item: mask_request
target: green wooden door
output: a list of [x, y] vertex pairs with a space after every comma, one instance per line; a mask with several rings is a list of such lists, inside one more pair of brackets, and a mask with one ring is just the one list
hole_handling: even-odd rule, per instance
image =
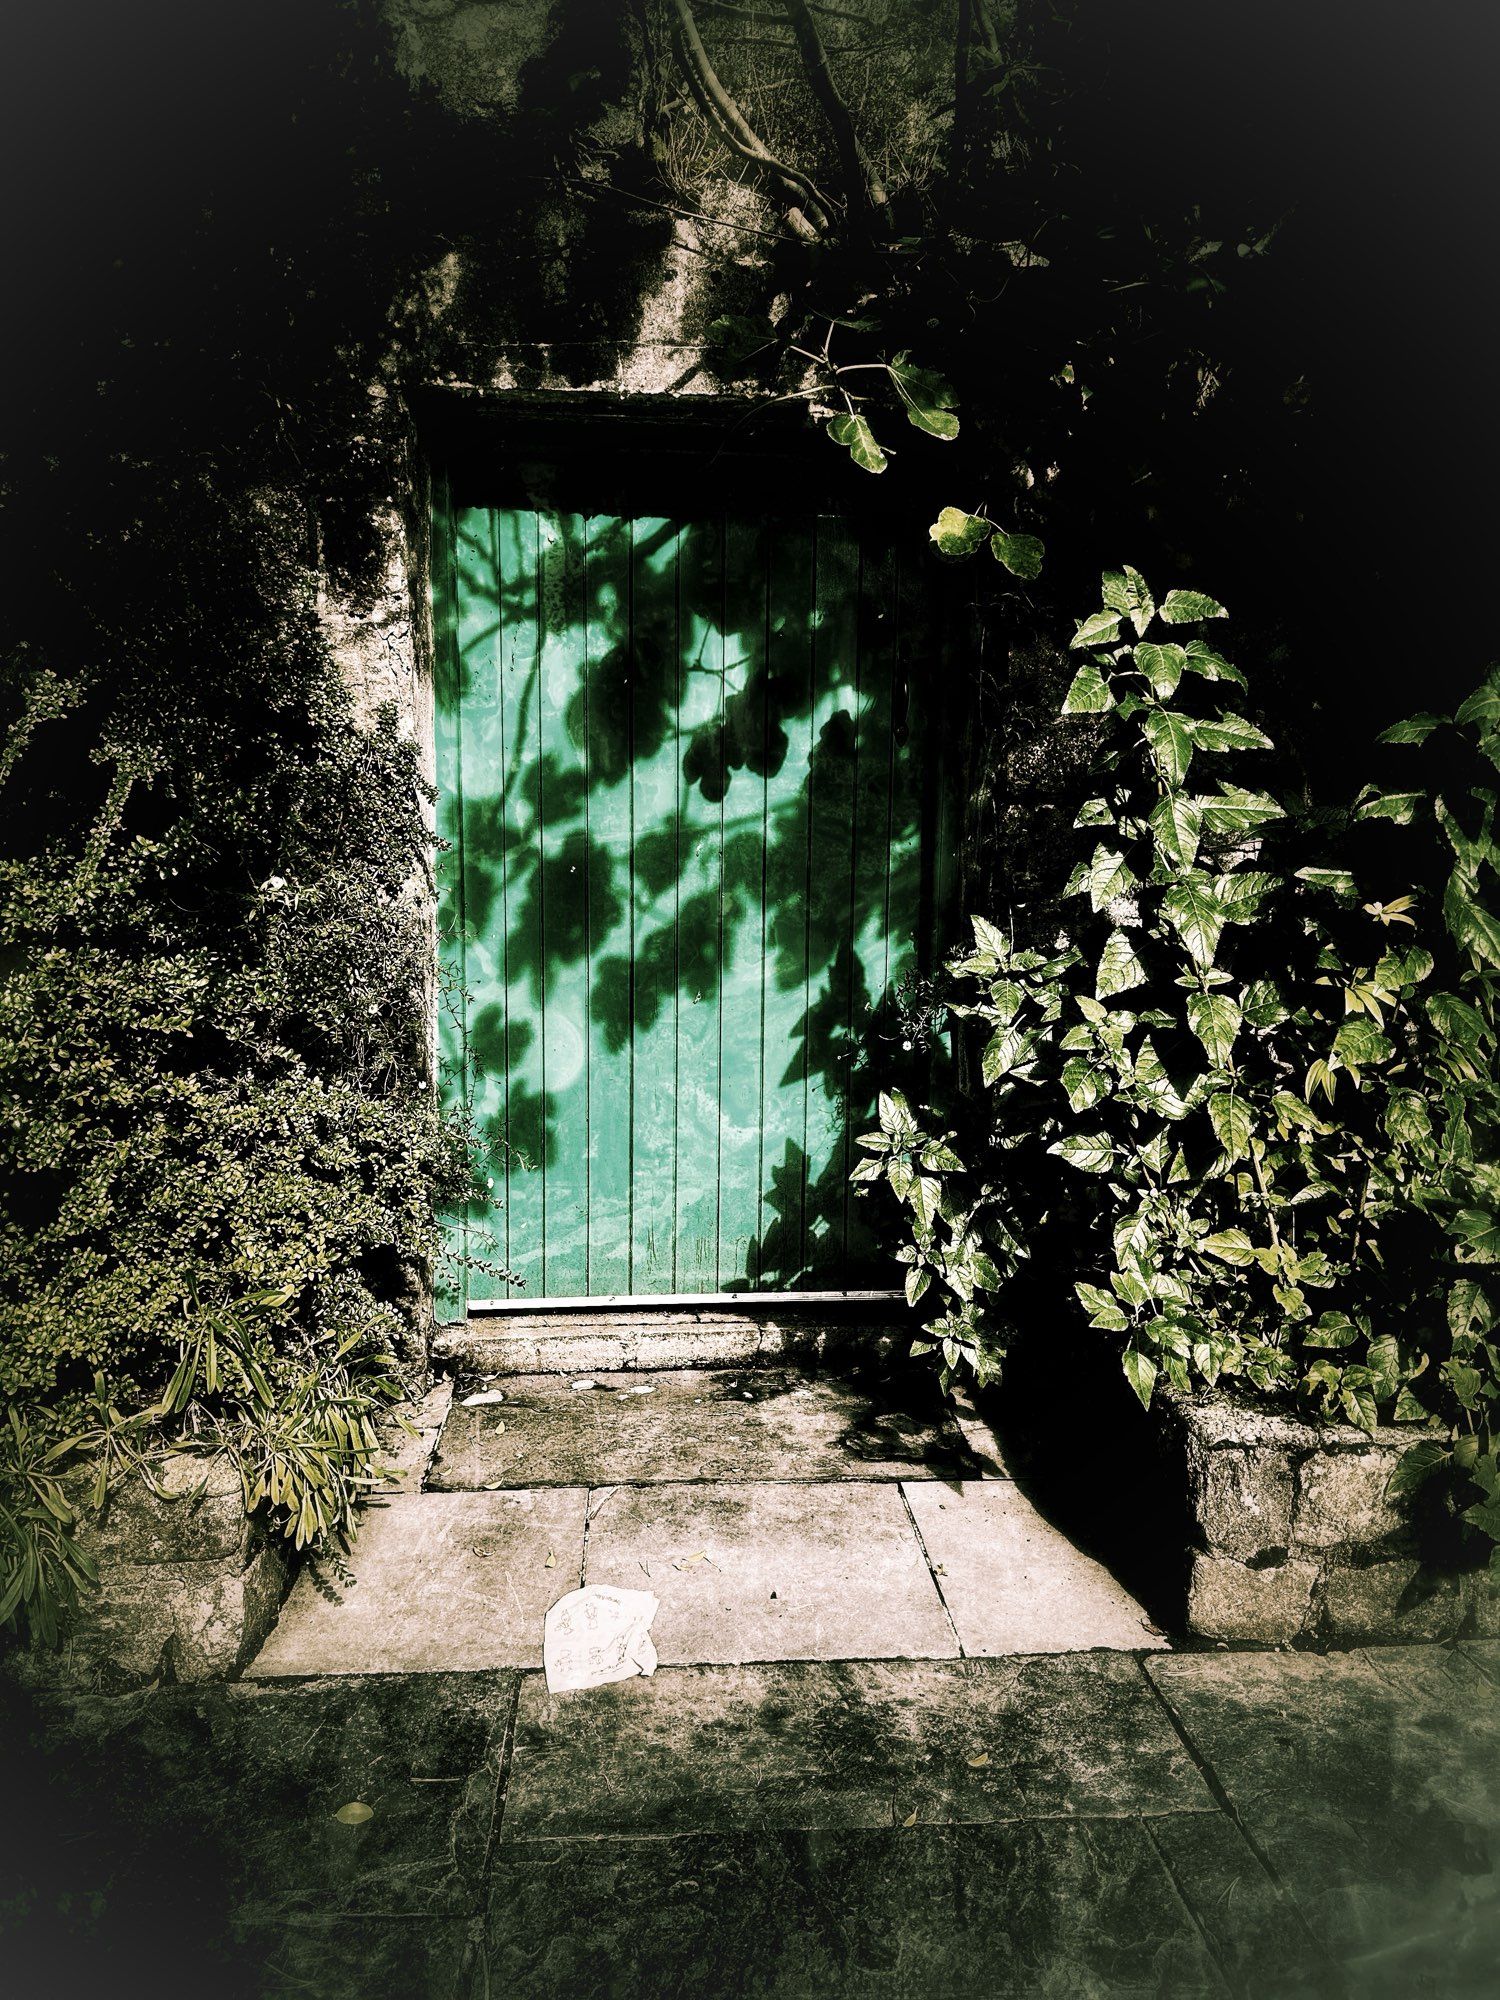
[[441, 1070], [449, 1100], [467, 1107], [488, 1163], [492, 1197], [450, 1220], [446, 1314], [513, 1299], [883, 1288], [900, 1275], [878, 1251], [847, 1179], [873, 1100], [872, 1045], [892, 1031], [891, 989], [915, 965], [934, 905], [934, 853], [909, 687], [930, 665], [915, 569], [835, 516], [662, 518], [462, 507], [440, 512], [434, 562], [441, 979]]

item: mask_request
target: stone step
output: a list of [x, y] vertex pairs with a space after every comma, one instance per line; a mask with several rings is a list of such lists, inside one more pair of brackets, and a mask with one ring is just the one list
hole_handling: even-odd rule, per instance
[[521, 1311], [470, 1316], [467, 1322], [439, 1329], [432, 1348], [434, 1364], [445, 1373], [548, 1373], [574, 1375], [607, 1371], [716, 1367], [743, 1368], [798, 1362], [884, 1362], [904, 1355], [916, 1322], [892, 1317], [895, 1307], [873, 1315], [869, 1308], [834, 1307], [799, 1310], [780, 1308], [738, 1312], [728, 1309]]
[[[592, 1486], [713, 1480], [774, 1481], [896, 1480], [915, 1477], [972, 1478], [1003, 1471], [994, 1438], [976, 1421], [961, 1422], [941, 1400], [931, 1375], [892, 1379], [762, 1367], [753, 1369], [614, 1372], [570, 1378], [549, 1374], [504, 1375], [493, 1388], [466, 1377], [443, 1427], [426, 1481], [431, 1490], [472, 1491], [541, 1486]], [[504, 1396], [499, 1403], [465, 1401], [470, 1382], [482, 1396]]]
[[1090, 1650], [1149, 1651], [1164, 1645], [1140, 1607], [1112, 1577], [1045, 1522], [1009, 1479], [947, 1483], [941, 1480], [652, 1484], [401, 1494], [370, 1507], [349, 1559], [352, 1583], [315, 1568], [303, 1572], [251, 1674], [255, 1678], [541, 1666], [543, 1615], [552, 1603], [584, 1582], [651, 1590], [661, 1602], [651, 1632], [662, 1664], [728, 1664], [791, 1659], [934, 1658]]

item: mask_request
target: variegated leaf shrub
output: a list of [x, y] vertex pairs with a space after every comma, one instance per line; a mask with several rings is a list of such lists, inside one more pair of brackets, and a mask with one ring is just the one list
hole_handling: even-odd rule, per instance
[[918, 1350], [935, 1354], [946, 1382], [967, 1368], [982, 1382], [997, 1373], [1028, 1263], [1064, 1271], [1088, 1323], [1115, 1344], [1137, 1396], [1229, 1379], [1371, 1430], [1382, 1421], [1417, 1427], [1402, 1481], [1431, 1487], [1463, 1539], [1500, 1537], [1496, 1449], [1500, 1393], [1500, 1100], [1495, 1071], [1500, 942], [1492, 769], [1500, 764], [1500, 671], [1448, 718], [1424, 714], [1385, 733], [1414, 763], [1399, 790], [1368, 787], [1338, 814], [1280, 802], [1255, 776], [1273, 745], [1244, 713], [1245, 677], [1208, 636], [1226, 614], [1211, 598], [1177, 589], [1157, 603], [1141, 574], [1130, 568], [1104, 576], [1102, 605], [1080, 623], [1070, 645], [1081, 656], [1063, 710], [1100, 734], [1092, 781], [1076, 812], [1077, 864], [1061, 889], [1061, 931], [1049, 949], [1026, 948], [984, 917], [972, 918], [972, 944], [950, 962], [941, 998], [971, 1079], [939, 1116], [887, 1091], [855, 1181], [889, 1186], [906, 1215], [906, 1297], [926, 1315]]

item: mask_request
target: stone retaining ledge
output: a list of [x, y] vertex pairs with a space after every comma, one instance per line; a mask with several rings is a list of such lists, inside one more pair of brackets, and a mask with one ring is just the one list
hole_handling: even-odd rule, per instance
[[32, 1655], [31, 1672], [70, 1684], [118, 1689], [154, 1681], [201, 1682], [236, 1674], [254, 1657], [276, 1620], [290, 1575], [289, 1546], [246, 1517], [239, 1475], [226, 1459], [174, 1452], [152, 1466], [164, 1498], [137, 1475], [116, 1482], [97, 1511], [91, 1505], [92, 1476], [80, 1473], [66, 1483], [79, 1520], [77, 1540], [98, 1566], [99, 1588], [85, 1595], [58, 1655]]
[[1162, 1397], [1156, 1417], [1160, 1442], [1181, 1481], [1189, 1521], [1184, 1628], [1194, 1636], [1234, 1643], [1293, 1644], [1449, 1639], [1466, 1630], [1488, 1636], [1500, 1632], [1500, 1592], [1487, 1572], [1438, 1576], [1423, 1568], [1409, 1511], [1390, 1492], [1392, 1473], [1416, 1435], [1407, 1428], [1383, 1427], [1371, 1434], [1346, 1424], [1318, 1424], [1293, 1414], [1242, 1404], [1218, 1394]]

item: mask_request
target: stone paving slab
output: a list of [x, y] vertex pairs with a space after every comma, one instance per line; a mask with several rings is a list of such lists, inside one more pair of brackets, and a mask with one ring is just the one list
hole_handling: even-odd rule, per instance
[[1350, 2000], [1343, 1976], [1313, 1938], [1294, 1903], [1270, 1875], [1239, 1828], [1227, 1815], [1173, 1815], [1152, 1816], [1144, 1825], [1175, 1886], [1198, 1923], [1215, 1960], [1234, 1991], [1255, 2000], [1292, 2000], [1292, 1996], [1327, 1996], [1327, 2000]]
[[662, 1664], [733, 1664], [767, 1659], [926, 1658], [957, 1655], [959, 1648], [900, 1494], [895, 1484], [840, 1482], [814, 1488], [794, 1483], [622, 1486], [591, 1507], [586, 1582], [652, 1590], [661, 1601], [651, 1634]]
[[1136, 1651], [1166, 1647], [1166, 1638], [1154, 1629], [1143, 1607], [1101, 1566], [1050, 1525], [1011, 1481], [991, 1481], [952, 1486], [922, 1482], [902, 1486], [966, 1655], [1062, 1652], [1103, 1647]]
[[522, 1681], [502, 1833], [507, 1841], [763, 1829], [887, 1827], [915, 1813], [920, 1824], [1048, 1816], [1214, 1813], [1216, 1802], [1135, 1660], [1099, 1653], [1074, 1660], [789, 1663], [659, 1669], [654, 1678], [552, 1696], [540, 1675]]
[[925, 1384], [861, 1382], [798, 1370], [766, 1369], [602, 1374], [577, 1378], [535, 1374], [497, 1377], [492, 1389], [505, 1397], [502, 1404], [466, 1405], [461, 1395], [446, 1420], [427, 1484], [434, 1490], [475, 1490], [493, 1487], [723, 1480], [766, 1481], [974, 1477], [987, 1466]]
[[[1364, 1994], [1491, 1993], [1500, 1956], [1500, 1706], [1493, 1683], [1462, 1651], [1416, 1646], [1341, 1655], [1182, 1655], [1149, 1663], [1149, 1672], [1225, 1792], [1246, 1836], [1275, 1869], [1321, 1947], [1347, 1971], [1353, 1990]], [[1435, 1962], [1442, 1967], [1442, 1984], [1422, 1985]]]
[[[468, 1919], [357, 1918], [304, 1919], [272, 1926], [249, 1922], [237, 1928], [235, 1946], [241, 1980], [228, 1989], [235, 1995], [247, 1990], [257, 2000], [481, 2000], [474, 1983], [477, 1954]], [[206, 1989], [221, 2000], [224, 1987]]]
[[[346, 1678], [285, 1684], [243, 1682], [226, 1691], [225, 1714], [236, 1726], [233, 1763], [256, 1788], [245, 1888], [248, 1908], [284, 1912], [402, 1915], [462, 1914], [473, 1907], [499, 1798], [502, 1756], [514, 1706], [515, 1673], [384, 1675], [368, 1685]], [[335, 1815], [354, 1801], [370, 1806], [372, 1816], [358, 1825], [344, 1824]]]
[[[518, 1676], [477, 1672], [160, 1688], [114, 1697], [0, 1686], [0, 1797], [25, 1806], [0, 1815], [0, 1960], [7, 2000], [93, 1992], [141, 2000], [181, 1991], [244, 2000], [400, 1995], [400, 2000], [721, 2000], [984, 2000], [1233, 1993], [1246, 2000], [1329, 1993], [1345, 2000], [1488, 2000], [1495, 1988], [1500, 1714], [1493, 1647], [1375, 1649], [1361, 1655], [1243, 1654], [790, 1664], [682, 1670], [549, 1702], [538, 1675], [521, 1675], [513, 1758], [506, 1758]], [[334, 1817], [354, 1797], [373, 1808], [358, 1826]]]
[[1228, 1992], [1195, 1924], [1139, 1820], [1041, 1821], [993, 1825], [691, 1836], [670, 1840], [597, 1840], [499, 1846], [486, 1934], [488, 1991], [522, 2000], [607, 2000], [630, 1995], [662, 2000], [956, 2000], [1159, 1994], [1179, 2000]]
[[369, 1509], [349, 1560], [355, 1582], [346, 1586], [325, 1568], [302, 1573], [263, 1650], [247, 1671], [251, 1677], [413, 1672], [541, 1665], [543, 1619], [548, 1605], [579, 1583], [587, 1494], [581, 1489], [545, 1488], [533, 1491], [399, 1496]]
[[452, 1403], [454, 1387], [452, 1380], [441, 1380], [418, 1400], [394, 1407], [378, 1425], [381, 1448], [380, 1466], [396, 1476], [381, 1490], [388, 1494], [417, 1492], [422, 1490], [438, 1438]]
[[[200, 1985], [184, 1970], [195, 1954], [217, 1961], [235, 1924], [269, 1935], [295, 1921], [399, 1917], [411, 1925], [466, 1919], [484, 1904], [486, 1858], [495, 1817], [518, 1677], [505, 1673], [424, 1675], [149, 1690], [124, 1696], [11, 1697], [6, 1707], [0, 1792], [8, 1802], [0, 1829], [0, 1933], [7, 1993], [31, 1992], [10, 1983], [17, 1955], [44, 1960], [70, 1906], [115, 1935], [115, 1970], [154, 1968], [155, 1993], [229, 1990], [218, 1975]], [[71, 1982], [55, 1957], [39, 1995], [120, 1990], [115, 1976], [96, 1988]], [[341, 1822], [337, 1813], [357, 1801], [371, 1810], [359, 1825]], [[37, 1921], [29, 1931], [15, 1922], [29, 1911]]]

